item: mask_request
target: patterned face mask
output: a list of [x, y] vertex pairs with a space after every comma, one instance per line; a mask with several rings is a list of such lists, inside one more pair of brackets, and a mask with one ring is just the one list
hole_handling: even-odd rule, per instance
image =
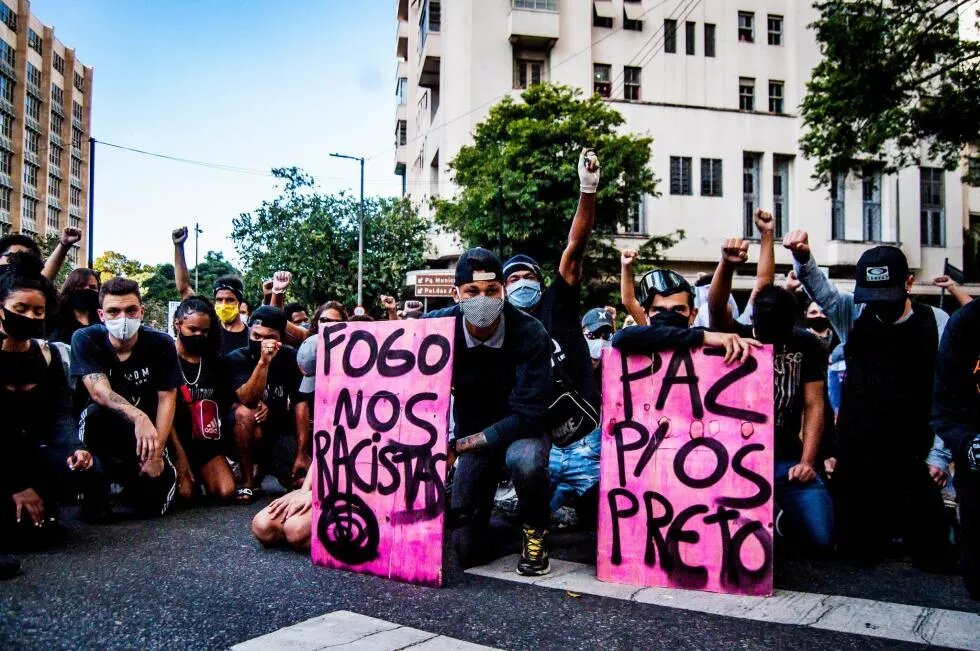
[[465, 320], [477, 328], [485, 328], [491, 325], [498, 319], [502, 312], [504, 303], [502, 298], [496, 298], [484, 296], [479, 296], [463, 300], [459, 303]]

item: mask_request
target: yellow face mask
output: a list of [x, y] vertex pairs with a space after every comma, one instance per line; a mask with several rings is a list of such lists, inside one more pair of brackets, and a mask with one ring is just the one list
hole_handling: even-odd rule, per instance
[[239, 306], [232, 304], [220, 304], [215, 306], [216, 313], [222, 323], [229, 323], [240, 317], [239, 316]]

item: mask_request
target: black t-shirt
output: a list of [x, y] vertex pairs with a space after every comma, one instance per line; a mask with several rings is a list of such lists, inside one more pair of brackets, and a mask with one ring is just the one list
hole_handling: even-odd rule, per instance
[[[800, 328], [794, 328], [788, 342], [773, 344], [774, 372], [775, 456], [777, 460], [799, 461], [802, 455], [801, 431], [805, 401], [803, 388], [806, 383], [826, 380], [827, 368], [827, 354], [815, 335]], [[737, 334], [743, 337], [753, 337], [753, 327], [737, 323]]]
[[[269, 421], [278, 424], [289, 424], [289, 407], [300, 401], [299, 388], [302, 378], [296, 360], [296, 351], [292, 347], [283, 345], [269, 366], [266, 387], [261, 400], [269, 407]], [[226, 355], [227, 371], [231, 380], [230, 384], [232, 391], [236, 391], [248, 381], [257, 365], [248, 348], [239, 348]]]
[[248, 336], [249, 332], [247, 326], [238, 332], [232, 332], [222, 328], [221, 331], [221, 354], [226, 355], [240, 348], [248, 347]]
[[[76, 331], [72, 338], [70, 367], [73, 376], [80, 379], [87, 375], [101, 372], [108, 377], [112, 389], [146, 414], [151, 420], [156, 418], [158, 392], [176, 389], [183, 381], [178, 366], [174, 341], [169, 335], [141, 326], [136, 342], [128, 358], [124, 361], [120, 361], [111, 345], [106, 327], [100, 323]], [[77, 385], [79, 391], [88, 393], [80, 380]]]
[[542, 295], [538, 309], [532, 313], [543, 325], [554, 343], [555, 378], [560, 379], [563, 371], [567, 375], [576, 390], [598, 410], [601, 406], [599, 392], [594, 378], [591, 359], [581, 325], [581, 300], [579, 288], [570, 286], [559, 272]]

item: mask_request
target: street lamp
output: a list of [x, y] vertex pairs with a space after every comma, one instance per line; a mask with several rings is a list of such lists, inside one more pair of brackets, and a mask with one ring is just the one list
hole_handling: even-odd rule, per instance
[[364, 229], [364, 158], [337, 153], [330, 153], [331, 157], [343, 158], [358, 161], [360, 164], [360, 199], [359, 222], [358, 249], [357, 304], [359, 307], [363, 307], [363, 253], [364, 249], [363, 245]]

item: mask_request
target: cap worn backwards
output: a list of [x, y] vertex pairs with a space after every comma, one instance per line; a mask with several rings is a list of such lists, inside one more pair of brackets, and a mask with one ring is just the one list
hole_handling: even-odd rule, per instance
[[265, 305], [256, 309], [252, 314], [248, 323], [250, 327], [259, 326], [273, 329], [284, 335], [286, 328], [286, 318], [284, 313], [281, 309], [271, 306]]
[[455, 286], [460, 287], [471, 282], [484, 281], [494, 281], [503, 282], [504, 276], [500, 261], [494, 253], [486, 249], [478, 247], [467, 250], [460, 256], [455, 269]]

